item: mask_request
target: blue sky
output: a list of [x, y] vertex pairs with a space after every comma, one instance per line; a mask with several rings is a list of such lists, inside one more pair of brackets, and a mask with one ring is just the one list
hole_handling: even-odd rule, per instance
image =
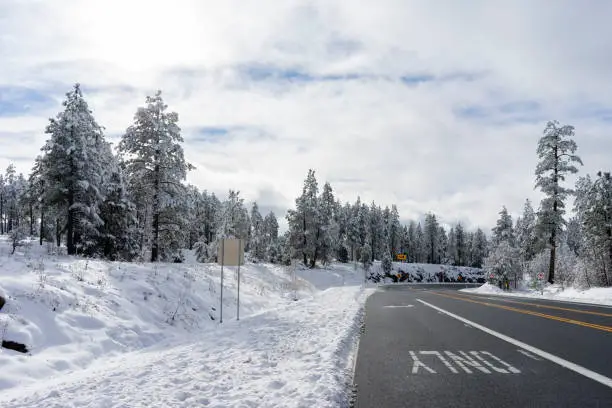
[[93, 2], [82, 0], [7, 0], [0, 2], [0, 169], [14, 161], [20, 171], [28, 172], [45, 139], [46, 122], [61, 109], [61, 101], [74, 82], [80, 82], [95, 115], [111, 140], [116, 142], [148, 95], [161, 88], [168, 106], [179, 113], [187, 159], [196, 166], [187, 181], [223, 196], [229, 188], [239, 189], [248, 201], [257, 200], [263, 209], [275, 209], [281, 217], [300, 192], [309, 167], [315, 169], [321, 184], [328, 179], [342, 200], [397, 204], [404, 219], [421, 217], [426, 211], [435, 211], [447, 223], [460, 222], [491, 228], [503, 204], [516, 214], [527, 197], [538, 203], [540, 194], [533, 189], [537, 142], [548, 119], [575, 125], [579, 153], [585, 164], [580, 174], [610, 169], [612, 148], [612, 31], [608, 21], [612, 4], [588, 0], [578, 4], [569, 0], [517, 1], [501, 4], [483, 1], [378, 0], [375, 4], [342, 0], [272, 0], [259, 2], [176, 0], [169, 9], [163, 1], [115, 0]]

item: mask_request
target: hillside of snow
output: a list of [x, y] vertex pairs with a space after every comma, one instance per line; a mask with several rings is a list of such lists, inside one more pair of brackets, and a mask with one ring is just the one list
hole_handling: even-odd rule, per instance
[[[25, 344], [31, 352], [27, 355], [0, 348], [0, 390], [26, 384], [35, 380], [86, 367], [100, 357], [116, 356], [127, 352], [182, 339], [186, 334], [211, 330], [219, 324], [220, 266], [213, 264], [147, 264], [108, 262], [49, 254], [49, 248], [33, 242], [10, 255], [10, 248], [5, 238], [0, 243], [0, 295], [7, 300], [0, 313], [0, 334], [3, 339]], [[308, 282], [298, 279], [294, 285], [287, 269], [267, 264], [249, 264], [241, 267], [240, 297], [240, 313], [245, 316], [291, 303], [295, 293], [301, 298], [312, 296], [314, 289]], [[225, 268], [223, 314], [225, 322], [236, 319], [237, 285], [236, 268]]]
[[[485, 282], [485, 277], [484, 270], [477, 268], [459, 266], [412, 263], [405, 263], [393, 262], [393, 274], [405, 275], [401, 280], [407, 282], [420, 282], [424, 283], [435, 282], [461, 282], [474, 283]], [[375, 264], [374, 267], [381, 268]]]
[[236, 268], [224, 268], [223, 324], [219, 323], [220, 266], [196, 263], [190, 255], [184, 264], [162, 263], [126, 263], [87, 259], [56, 254], [58, 249], [30, 242], [11, 254], [11, 248], [5, 237], [0, 237], [0, 295], [7, 301], [0, 311], [0, 333], [3, 339], [25, 344], [29, 350], [26, 354], [0, 347], [0, 407], [160, 406], [239, 406], [284, 407], [299, 406], [336, 407], [349, 401], [350, 368], [365, 299], [372, 289], [364, 289], [362, 267], [337, 264], [315, 269], [296, 268], [296, 277], [291, 276], [293, 268], [267, 264], [248, 264], [241, 267], [240, 294], [240, 321], [236, 320], [237, 283]]

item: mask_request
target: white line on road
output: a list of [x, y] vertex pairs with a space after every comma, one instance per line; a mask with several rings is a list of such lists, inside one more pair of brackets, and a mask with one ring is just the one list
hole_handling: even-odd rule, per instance
[[526, 351], [521, 349], [517, 349], [518, 352], [534, 360], [538, 361], [542, 361], [541, 359], [531, 354]]
[[413, 305], [388, 305], [383, 307], [387, 308], [410, 308], [415, 306]]
[[421, 303], [458, 320], [471, 325], [476, 328], [486, 333], [496, 337], [523, 349], [564, 367], [593, 380], [612, 388], [612, 379], [581, 366], [549, 353], [533, 346], [532, 346], [476, 323], [419, 299], [416, 300]]

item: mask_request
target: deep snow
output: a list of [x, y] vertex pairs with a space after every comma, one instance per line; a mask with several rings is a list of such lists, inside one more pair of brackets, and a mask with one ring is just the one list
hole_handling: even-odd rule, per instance
[[190, 256], [185, 264], [117, 263], [48, 254], [56, 250], [32, 243], [11, 256], [8, 241], [0, 239], [0, 293], [8, 302], [0, 312], [3, 339], [23, 342], [32, 350], [26, 355], [0, 348], [0, 407], [215, 406], [300, 406], [335, 407], [347, 404], [351, 364], [363, 303], [372, 290], [363, 288], [363, 269], [345, 265], [332, 265], [325, 269], [305, 270], [297, 268], [297, 278], [292, 278], [291, 269], [267, 264], [247, 264], [241, 268], [241, 320], [236, 322], [236, 268], [225, 268], [223, 324], [219, 324], [220, 266], [212, 264], [197, 264]]
[[462, 291], [472, 293], [507, 296], [513, 297], [536, 298], [554, 300], [560, 300], [591, 304], [612, 305], [612, 288], [599, 288], [580, 289], [573, 287], [563, 287], [559, 285], [542, 284], [540, 289], [528, 284], [523, 284], [521, 288], [509, 291], [505, 291], [493, 285], [487, 283], [477, 288], [460, 289]]

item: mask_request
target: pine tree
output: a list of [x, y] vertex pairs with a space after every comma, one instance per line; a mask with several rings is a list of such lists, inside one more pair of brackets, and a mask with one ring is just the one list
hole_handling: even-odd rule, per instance
[[520, 267], [518, 250], [516, 247], [512, 246], [509, 240], [501, 240], [494, 248], [488, 257], [484, 260], [484, 268], [488, 274], [492, 274], [500, 281], [507, 281], [513, 278], [515, 282], [519, 280]]
[[382, 253], [382, 248], [385, 243], [384, 240], [384, 224], [382, 211], [373, 201], [370, 206], [369, 217], [369, 233], [372, 261], [381, 257]]
[[418, 223], [416, 229], [416, 242], [415, 240], [416, 248], [416, 262], [420, 263], [424, 263], [427, 261], [428, 253], [427, 244], [425, 234], [421, 225], [421, 223]]
[[598, 172], [597, 179], [593, 181], [589, 175], [579, 178], [576, 184], [576, 195], [575, 208], [582, 227], [583, 242], [581, 244], [581, 254], [585, 259], [587, 265], [597, 272], [596, 277], [598, 285], [612, 286], [612, 178], [610, 173]]
[[515, 245], [515, 234], [513, 225], [513, 221], [511, 216], [508, 212], [506, 207], [504, 205], [499, 213], [501, 217], [497, 220], [496, 227], [493, 228], [493, 233], [492, 242], [493, 246], [497, 246], [500, 242], [507, 241], [513, 248]]
[[217, 241], [225, 238], [236, 239], [242, 239], [246, 240], [248, 236], [249, 222], [248, 212], [244, 206], [244, 199], [240, 195], [240, 191], [229, 190], [228, 199], [222, 203], [221, 209], [218, 213], [216, 225], [217, 225], [215, 236]]
[[488, 244], [486, 236], [482, 230], [478, 228], [474, 236], [471, 252], [472, 254], [472, 262], [471, 267], [482, 268], [484, 263], [484, 259], [488, 256]]
[[134, 124], [128, 128], [119, 145], [119, 149], [124, 157], [124, 165], [130, 180], [130, 185], [137, 197], [137, 203], [150, 203], [150, 213], [142, 217], [145, 236], [151, 234], [151, 261], [158, 261], [160, 257], [165, 260], [179, 256], [179, 245], [184, 238], [185, 222], [178, 207], [185, 203], [186, 188], [182, 183], [188, 171], [194, 168], [184, 160], [183, 149], [181, 145], [183, 141], [178, 124], [178, 114], [174, 112], [167, 112], [167, 106], [162, 99], [161, 91], [157, 91], [154, 97], [146, 97], [146, 107], [139, 107], [134, 117]]
[[303, 260], [304, 264], [314, 268], [317, 260], [320, 255], [319, 239], [321, 232], [319, 209], [318, 184], [315, 177], [315, 173], [311, 168], [305, 180], [302, 195], [296, 199], [296, 210], [288, 210], [287, 219], [289, 226], [290, 238], [290, 242], [295, 254], [300, 254]]
[[437, 243], [436, 245], [437, 249], [437, 253], [436, 258], [434, 263], [439, 264], [446, 264], [450, 262], [450, 260], [446, 259], [446, 255], [448, 251], [448, 237], [445, 230], [442, 226], [438, 227]]
[[104, 163], [101, 154], [102, 148], [105, 144], [101, 126], [97, 124], [82, 94], [79, 84], [76, 84], [63, 103], [64, 111], [60, 112], [55, 119], [51, 119], [45, 131], [51, 136], [43, 148], [42, 165], [43, 177], [46, 188], [42, 200], [49, 205], [56, 208], [57, 233], [58, 237], [65, 231], [68, 254], [75, 254], [78, 249], [88, 250], [98, 238], [100, 228], [103, 223], [99, 216], [99, 206], [103, 199], [103, 183], [105, 174]]
[[359, 213], [361, 206], [361, 202], [359, 196], [356, 202], [351, 208], [348, 203], [345, 209], [347, 221], [347, 244], [350, 249], [350, 255], [351, 261], [355, 262], [357, 259], [356, 253], [361, 244], [360, 238], [359, 217]]
[[109, 145], [105, 149], [106, 163], [105, 167], [107, 174], [104, 189], [104, 199], [100, 206], [100, 217], [103, 221], [98, 238], [98, 242], [95, 248], [95, 252], [111, 260], [131, 260], [138, 256], [138, 241], [136, 213], [134, 204], [129, 200], [124, 179], [117, 158], [113, 156]]
[[427, 258], [427, 263], [432, 264], [438, 263], [439, 245], [439, 225], [436, 216], [432, 213], [428, 213], [425, 218], [424, 236], [426, 253]]
[[456, 256], [454, 264], [460, 266], [467, 266], [467, 252], [468, 252], [467, 248], [466, 235], [462, 223], [457, 223], [455, 230], [455, 238], [457, 251], [456, 252]]
[[336, 218], [337, 210], [332, 188], [330, 184], [327, 181], [324, 185], [323, 190], [319, 199], [319, 229], [317, 241], [317, 247], [319, 248], [320, 258], [324, 263], [328, 263], [331, 259], [334, 253], [335, 244], [338, 240], [339, 233]]
[[548, 243], [550, 247], [550, 258], [548, 282], [554, 283], [555, 262], [556, 250], [560, 233], [564, 224], [565, 201], [572, 191], [563, 187], [560, 183], [565, 180], [566, 175], [579, 172], [574, 163], [582, 164], [581, 160], [575, 153], [577, 146], [573, 139], [574, 133], [574, 127], [569, 125], [562, 126], [556, 121], [549, 121], [545, 127], [544, 134], [539, 141], [537, 151], [540, 161], [535, 169], [536, 184], [546, 196], [542, 201], [540, 211], [540, 223], [539, 228], [542, 235], [548, 237]]
[[258, 204], [254, 202], [251, 210], [251, 214], [250, 246], [249, 246], [251, 255], [255, 260], [260, 261], [264, 260], [266, 255], [266, 239], [264, 233], [264, 221], [259, 211]]
[[388, 232], [390, 247], [389, 249], [391, 254], [392, 259], [395, 259], [396, 255], [403, 252], [401, 246], [402, 248], [402, 237], [403, 233], [402, 228], [400, 221], [400, 217], [398, 209], [396, 205], [392, 205], [391, 210], [390, 222], [389, 223]]
[[527, 199], [524, 205], [523, 213], [516, 223], [516, 236], [517, 244], [522, 262], [530, 262], [535, 256], [537, 251], [536, 219], [536, 215], [529, 199]]

